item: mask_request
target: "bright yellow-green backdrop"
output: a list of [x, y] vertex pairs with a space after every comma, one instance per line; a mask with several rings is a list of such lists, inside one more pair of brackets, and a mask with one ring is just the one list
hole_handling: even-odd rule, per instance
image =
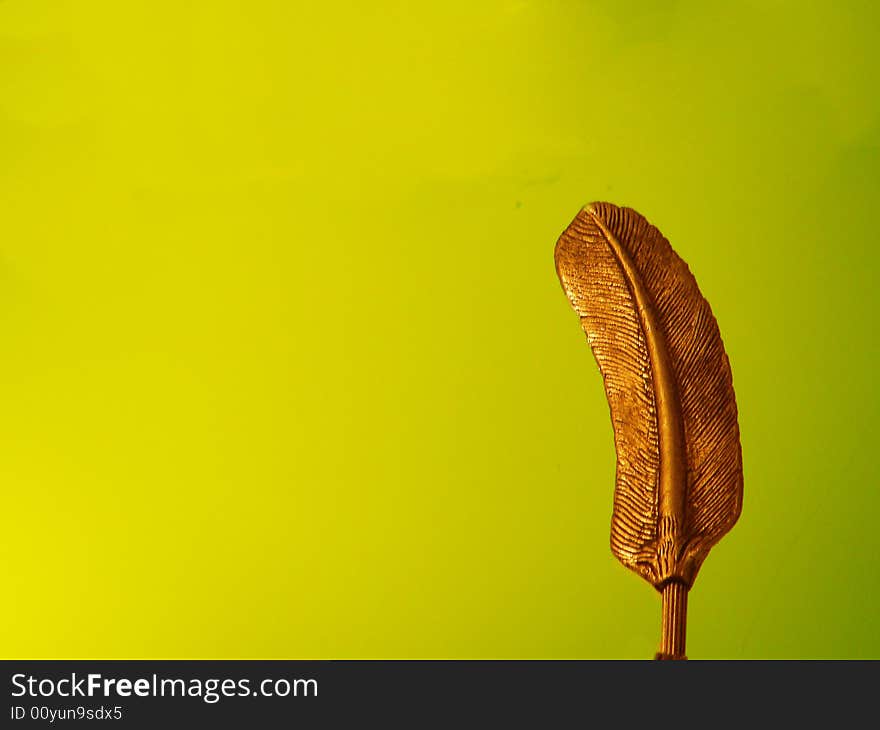
[[878, 212], [880, 208], [880, 19], [872, 3], [475, 1], [357, 3], [4, 0], [0, 5], [0, 649], [3, 657], [586, 657], [651, 657], [659, 634], [659, 600], [654, 590], [616, 563], [607, 547], [615, 462], [612, 435], [599, 372], [554, 274], [555, 239], [583, 203], [599, 198], [636, 207], [660, 227], [691, 266], [716, 314], [730, 355], [741, 417], [746, 492], [742, 520], [709, 557], [692, 593], [688, 649], [692, 657], [880, 657], [880, 557], [877, 420]]

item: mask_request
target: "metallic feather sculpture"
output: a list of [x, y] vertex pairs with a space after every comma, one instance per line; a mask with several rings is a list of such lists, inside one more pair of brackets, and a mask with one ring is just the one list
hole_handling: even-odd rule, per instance
[[606, 203], [593, 203], [583, 209], [559, 238], [555, 251], [556, 269], [563, 287], [580, 320], [601, 372], [611, 413], [617, 457], [610, 549], [621, 562], [651, 583], [662, 594], [662, 635], [658, 659], [685, 659], [687, 594], [709, 550], [731, 529], [742, 511], [742, 463], [737, 411], [730, 367], [715, 319], [686, 263], [675, 253], [663, 235], [636, 211]]

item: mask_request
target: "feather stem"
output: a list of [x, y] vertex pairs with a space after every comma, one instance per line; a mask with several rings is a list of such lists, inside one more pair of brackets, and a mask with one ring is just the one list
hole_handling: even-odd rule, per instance
[[661, 593], [662, 597], [662, 627], [660, 651], [657, 655], [656, 659], [685, 659], [686, 623], [688, 588], [686, 584], [677, 580], [672, 580], [663, 586]]

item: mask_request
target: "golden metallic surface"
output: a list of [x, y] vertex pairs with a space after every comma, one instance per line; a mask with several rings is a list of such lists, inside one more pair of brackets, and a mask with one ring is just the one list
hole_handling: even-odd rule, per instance
[[602, 374], [613, 425], [617, 463], [611, 531], [611, 550], [622, 563], [653, 584], [662, 595], [663, 613], [661, 646], [657, 658], [685, 658], [686, 596], [708, 552], [738, 520], [742, 503], [742, 461], [736, 405], [729, 362], [713, 315], [686, 263], [674, 252], [667, 240], [636, 211], [606, 203], [592, 203], [580, 212], [558, 240], [555, 251], [556, 268], [564, 290], [578, 315]]

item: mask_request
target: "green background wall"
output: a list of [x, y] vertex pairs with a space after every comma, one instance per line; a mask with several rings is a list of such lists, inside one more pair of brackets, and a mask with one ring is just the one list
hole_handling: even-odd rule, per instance
[[536, 1], [339, 3], [4, 0], [0, 5], [0, 626], [0, 653], [7, 658], [652, 657], [659, 635], [659, 596], [615, 561], [608, 547], [614, 465], [612, 433], [598, 369], [553, 271], [554, 241], [584, 203], [601, 198], [636, 208], [662, 229], [692, 269], [717, 315], [732, 365], [741, 418], [746, 493], [741, 521], [710, 555], [692, 592], [688, 652], [693, 658], [880, 657], [880, 552], [877, 421], [878, 210], [880, 206], [880, 19], [873, 3]]

